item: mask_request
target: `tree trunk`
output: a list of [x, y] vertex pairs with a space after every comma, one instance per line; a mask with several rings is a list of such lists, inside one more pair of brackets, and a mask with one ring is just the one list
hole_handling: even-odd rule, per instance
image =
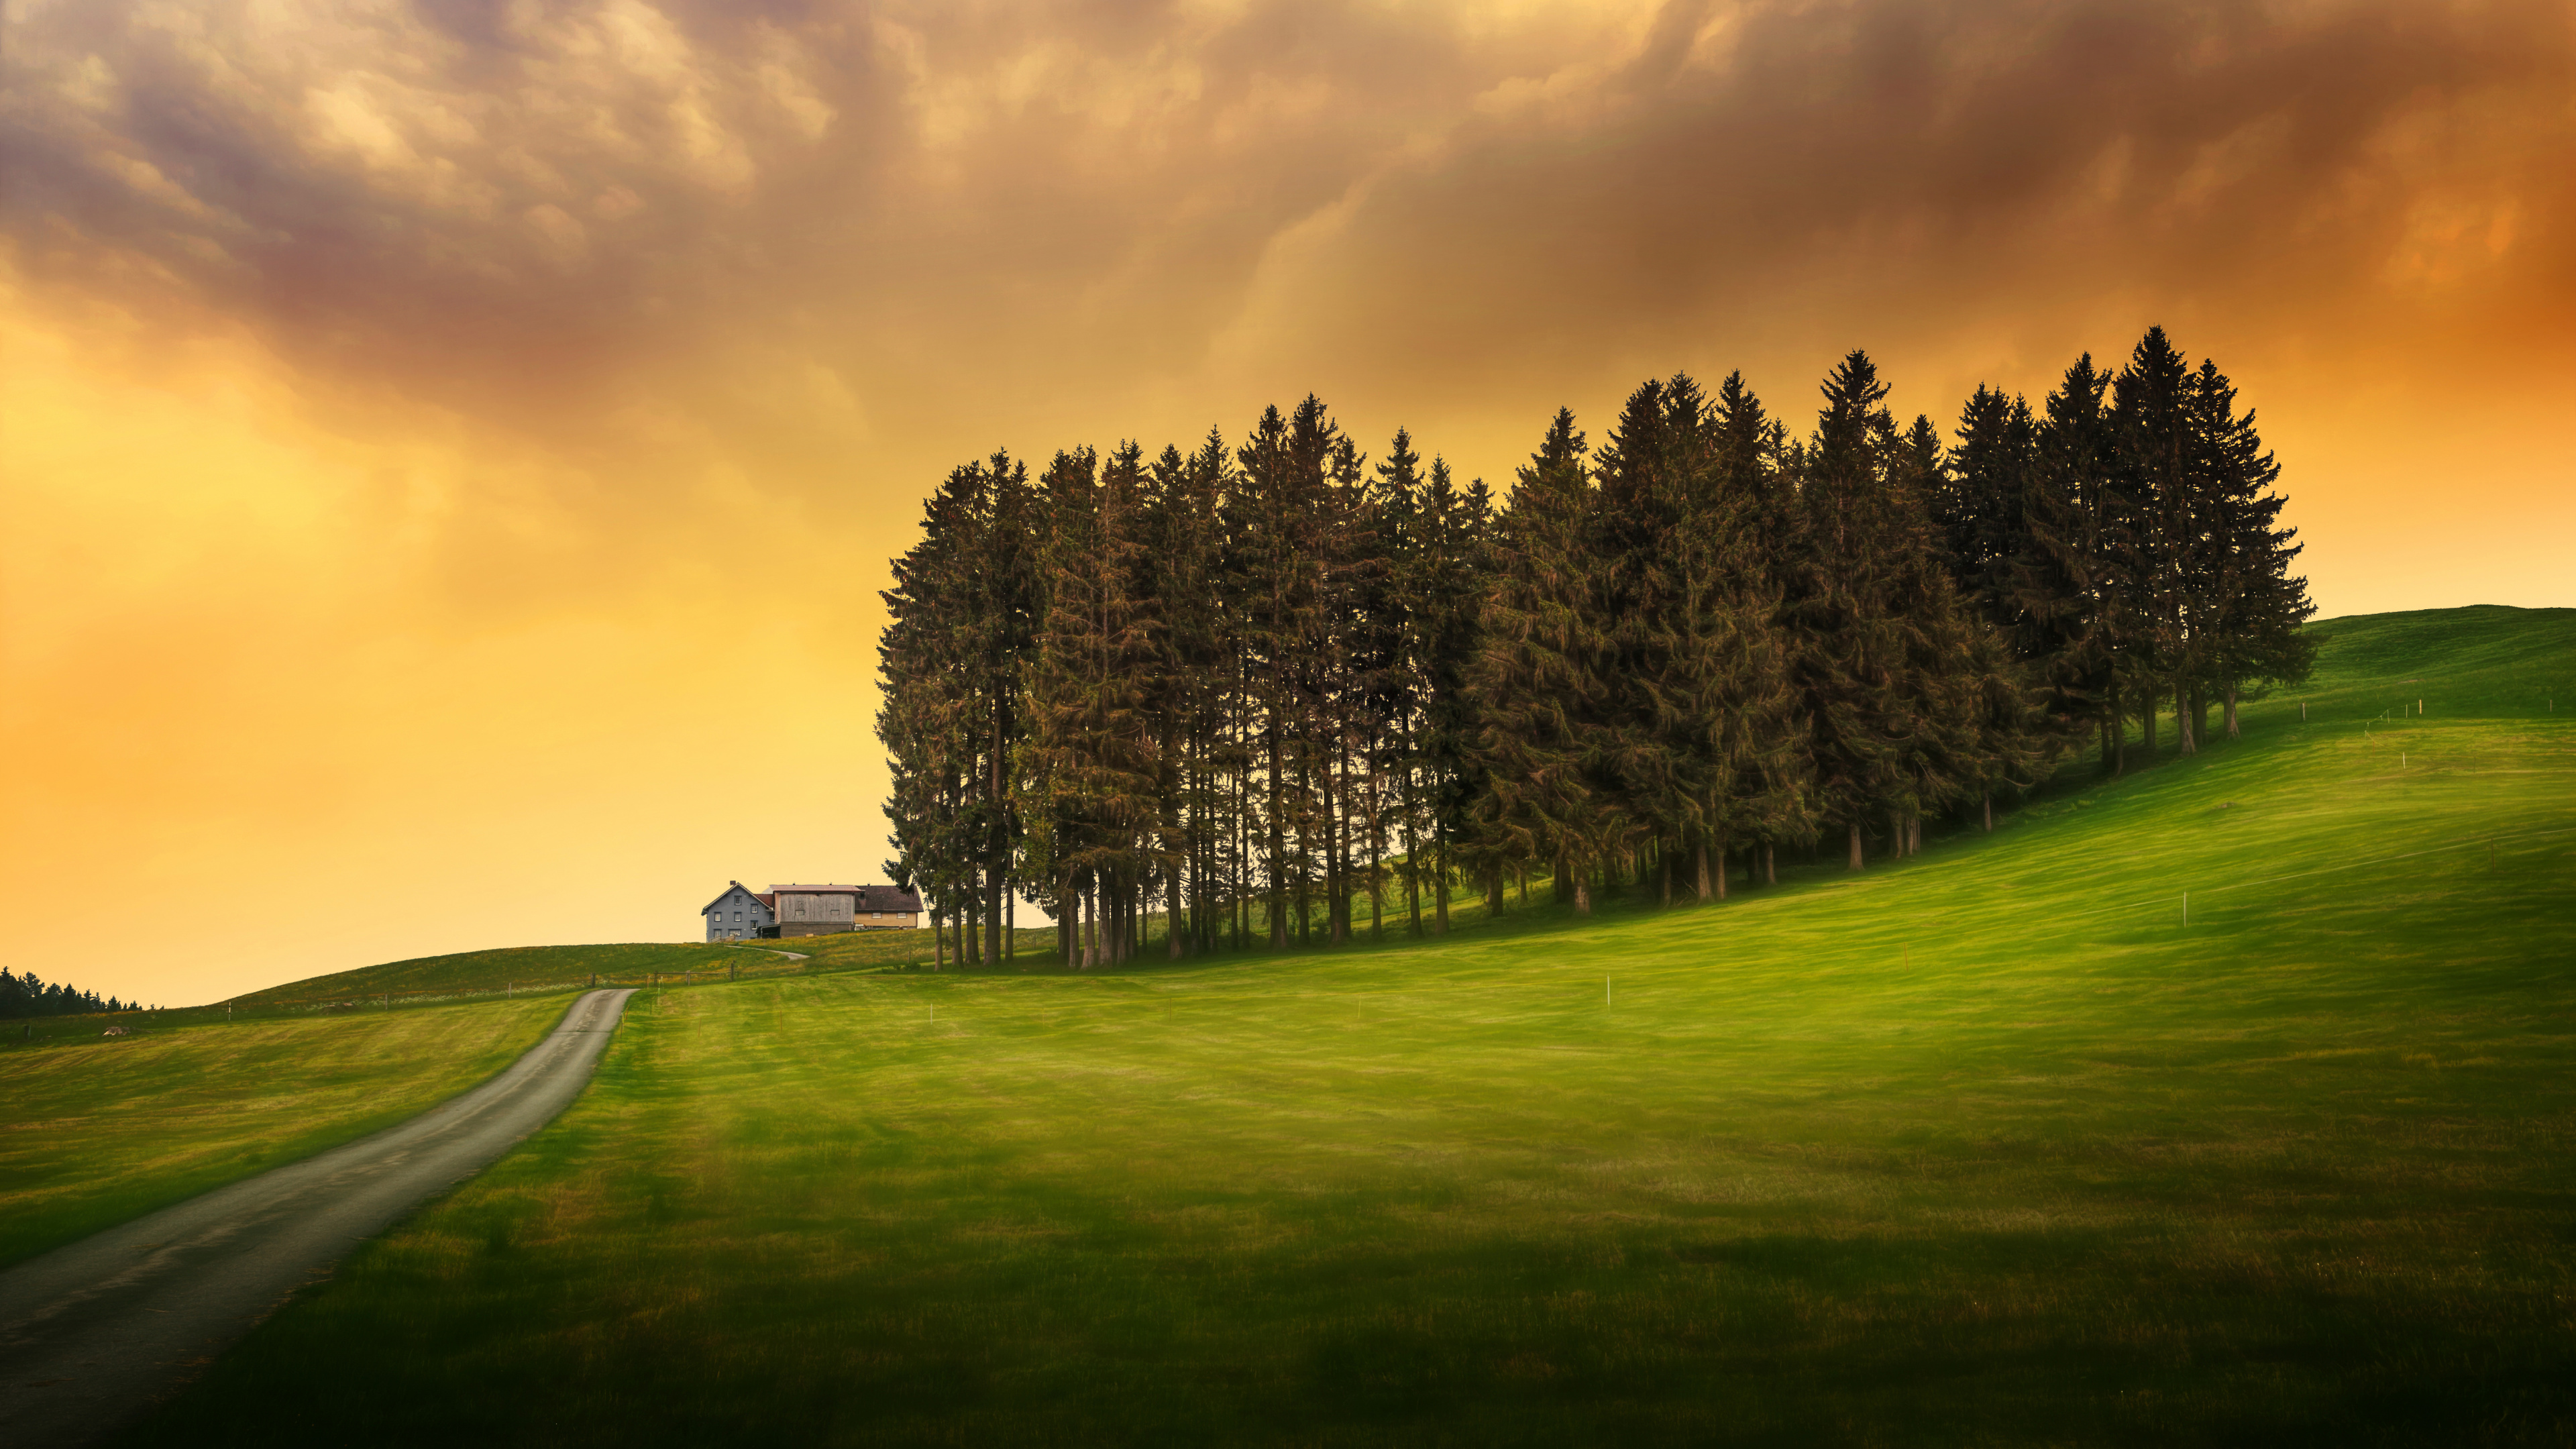
[[2142, 702], [2142, 719], [2143, 729], [2142, 748], [2146, 764], [2151, 765], [2156, 761], [2159, 749], [2158, 734], [2159, 727], [2158, 702], [2151, 687]]
[[1992, 792], [1990, 788], [1981, 791], [1982, 824], [1984, 832], [1991, 833], [1993, 826]]
[[1891, 858], [1901, 860], [1906, 856], [1906, 842], [1902, 812], [1892, 809], [1888, 813], [1888, 822], [1890, 826], [1890, 844], [1888, 853]]
[[1574, 878], [1572, 892], [1574, 907], [1577, 915], [1587, 917], [1591, 914], [1591, 901], [1587, 883], [1583, 875], [1578, 874]]
[[1323, 796], [1325, 863], [1325, 890], [1327, 910], [1327, 944], [1337, 946], [1344, 943], [1342, 851], [1344, 828], [1340, 774], [1343, 751], [1337, 734], [1332, 755], [1320, 773], [1319, 788]]
[[1906, 828], [1907, 854], [1912, 855], [1920, 855], [1922, 848], [1922, 839], [1921, 818], [1919, 813], [1908, 812], [1906, 819]]
[[1486, 902], [1488, 921], [1501, 919], [1505, 912], [1505, 884], [1501, 871], [1497, 868], [1488, 871]]
[[1417, 938], [1424, 934], [1420, 904], [1420, 863], [1418, 841], [1409, 847], [1405, 867], [1406, 891], [1410, 935]]
[[1284, 949], [1288, 943], [1286, 919], [1285, 841], [1282, 799], [1284, 786], [1281, 751], [1280, 726], [1275, 717], [1269, 723], [1268, 738], [1269, 775], [1268, 782], [1270, 807], [1268, 820], [1270, 853], [1269, 864], [1269, 944], [1273, 951]]
[[987, 772], [991, 830], [987, 846], [992, 864], [987, 877], [988, 956], [991, 964], [999, 966], [1004, 953], [1005, 907], [1009, 870], [1007, 808], [1007, 773], [1009, 726], [1009, 693], [1003, 690], [994, 691], [990, 758]]
[[987, 964], [997, 966], [1001, 963], [1004, 946], [1004, 876], [1001, 870], [989, 872], [987, 879], [987, 929], [986, 952]]
[[1704, 902], [1710, 900], [1713, 894], [1708, 841], [1705, 833], [1694, 836], [1693, 857], [1696, 900]]
[[1766, 884], [1776, 886], [1777, 882], [1776, 867], [1776, 849], [1774, 844], [1767, 842], [1762, 845], [1765, 881]]
[[1865, 869], [1864, 862], [1863, 841], [1861, 828], [1856, 820], [1849, 824], [1848, 855], [1848, 870], [1859, 871]]
[[947, 943], [942, 913], [934, 909], [931, 913], [934, 936], [934, 970], [944, 972], [947, 964]]
[[2108, 751], [2106, 759], [2107, 772], [2116, 778], [2125, 772], [2126, 718], [2118, 686], [2115, 682], [2108, 690], [2109, 711], [2105, 722], [2107, 731]]
[[2233, 740], [2240, 738], [2238, 710], [2238, 685], [2232, 678], [2225, 686], [2223, 701], [2223, 725], [2226, 738]]
[[1385, 823], [1383, 775], [1374, 763], [1379, 757], [1378, 740], [1373, 731], [1371, 738], [1369, 781], [1369, 888], [1372, 911], [1371, 934], [1373, 942], [1383, 941], [1382, 919], [1383, 915], [1384, 867], [1387, 845]]
[[1669, 857], [1659, 850], [1657, 854], [1657, 872], [1659, 903], [1660, 908], [1667, 909], [1671, 908], [1673, 895], [1671, 866]]
[[1435, 842], [1435, 934], [1445, 936], [1449, 929], [1449, 868], [1445, 839]]
[[2179, 756], [2187, 757], [2196, 754], [2196, 743], [2194, 738], [2190, 688], [2177, 679], [2175, 691], [2177, 750]]

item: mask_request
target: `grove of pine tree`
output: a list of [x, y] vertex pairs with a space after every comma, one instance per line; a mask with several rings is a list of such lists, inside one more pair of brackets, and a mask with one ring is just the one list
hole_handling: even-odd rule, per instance
[[927, 897], [943, 966], [1007, 962], [1015, 899], [1045, 906], [1067, 964], [1111, 966], [1154, 944], [1167, 955], [1446, 931], [1454, 892], [1473, 889], [1497, 913], [1539, 873], [1579, 912], [1604, 891], [1637, 888], [1668, 904], [1776, 879], [1778, 850], [1835, 851], [1851, 869], [1919, 850], [1927, 816], [1992, 826], [1996, 807], [2090, 744], [2114, 774], [2156, 754], [2159, 711], [2174, 717], [2180, 753], [2206, 747], [2213, 700], [2229, 738], [2246, 693], [2306, 677], [2308, 603], [2272, 460], [2230, 380], [2150, 330], [2116, 374], [2080, 357], [2041, 405], [1979, 386], [1947, 443], [1927, 417], [1899, 426], [1873, 362], [1855, 351], [1828, 374], [1812, 428], [1795, 437], [1735, 374], [1710, 391], [1683, 374], [1639, 386], [1596, 448], [1560, 409], [1502, 504], [1399, 431], [1373, 466], [1317, 398], [1265, 410], [1239, 444], [1058, 451], [1038, 476], [1005, 452], [955, 468], [928, 501], [921, 540], [894, 563], [878, 729], [892, 764], [893, 877]]

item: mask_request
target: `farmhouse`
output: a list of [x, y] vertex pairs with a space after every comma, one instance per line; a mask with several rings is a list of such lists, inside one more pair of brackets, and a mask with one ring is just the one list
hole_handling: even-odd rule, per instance
[[778, 884], [766, 892], [753, 892], [737, 881], [703, 909], [708, 941], [801, 936], [850, 931], [916, 928], [921, 907], [916, 893], [887, 885]]

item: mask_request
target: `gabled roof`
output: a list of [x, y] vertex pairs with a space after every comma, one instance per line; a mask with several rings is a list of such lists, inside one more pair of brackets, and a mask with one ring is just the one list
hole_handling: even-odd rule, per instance
[[770, 892], [750, 892], [737, 881], [730, 884], [728, 890], [702, 908], [702, 916], [712, 912], [737, 890], [742, 890], [774, 916], [777, 911], [777, 896], [781, 893], [816, 895], [841, 894], [853, 897], [853, 910], [859, 913], [919, 913], [922, 908], [919, 893], [888, 885], [809, 885], [791, 884], [775, 885]]
[[728, 890], [703, 907], [701, 911], [702, 916], [712, 912], [737, 890], [741, 890], [774, 912], [774, 902], [770, 896], [746, 891], [738, 880], [729, 884]]

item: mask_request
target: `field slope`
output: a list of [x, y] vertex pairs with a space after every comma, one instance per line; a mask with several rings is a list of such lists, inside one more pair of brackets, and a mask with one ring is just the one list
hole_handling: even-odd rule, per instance
[[146, 1028], [123, 1040], [86, 1039], [0, 1051], [0, 1100], [8, 1103], [8, 1121], [0, 1133], [0, 1268], [249, 1175], [399, 1122], [499, 1071], [535, 1043], [563, 1012], [563, 1001], [493, 1001], [431, 1013], [402, 1012]]
[[2248, 706], [2246, 739], [2098, 788], [2062, 788], [1989, 837], [1950, 836], [1917, 861], [1852, 877], [1816, 872], [1722, 906], [1573, 923], [1540, 911], [1438, 944], [1082, 977], [839, 973], [639, 995], [588, 1096], [517, 1154], [352, 1260], [145, 1428], [141, 1441], [1568, 1443], [2562, 1442], [2576, 1430], [2576, 952], [2576, 722], [2548, 710], [2576, 658], [2569, 611], [2469, 610], [2331, 622], [2315, 687]]

